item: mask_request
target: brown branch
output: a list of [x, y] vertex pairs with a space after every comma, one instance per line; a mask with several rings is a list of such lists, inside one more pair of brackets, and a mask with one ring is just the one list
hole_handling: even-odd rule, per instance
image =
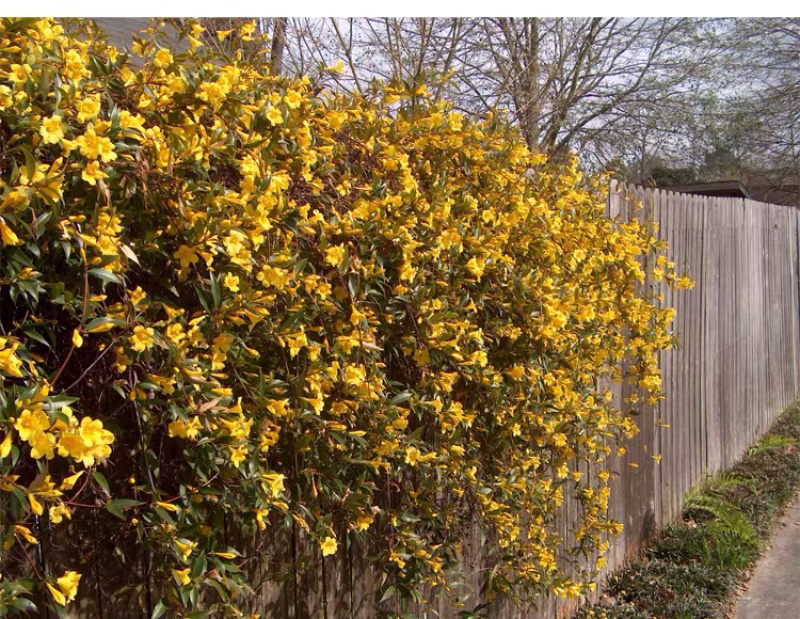
[[[83, 323], [87, 312], [88, 304], [89, 283], [88, 274], [88, 265], [84, 259], [84, 280], [83, 303], [81, 322], [81, 326]], [[50, 387], [53, 387], [64, 370], [72, 355], [76, 347], [73, 341], [66, 357], [50, 382]], [[79, 245], [82, 246], [82, 244], [79, 240]]]

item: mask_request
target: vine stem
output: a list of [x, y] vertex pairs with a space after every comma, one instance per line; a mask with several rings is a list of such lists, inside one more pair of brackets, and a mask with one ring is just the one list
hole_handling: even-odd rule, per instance
[[37, 567], [35, 563], [30, 556], [30, 555], [22, 542], [19, 538], [18, 534], [16, 532], [14, 535], [28, 562], [36, 575], [38, 580], [42, 580], [43, 578]]
[[[84, 278], [83, 305], [81, 319], [81, 325], [83, 324], [87, 312], [88, 304], [89, 279], [88, 266], [84, 257]], [[73, 341], [66, 357], [50, 382], [50, 387], [52, 388], [60, 377], [71, 357], [76, 347]], [[79, 241], [81, 248], [82, 250], [82, 243]]]
[[101, 352], [98, 356], [74, 382], [66, 388], [66, 391], [70, 391], [74, 387], [83, 380], [83, 379], [88, 373], [109, 351], [113, 349], [119, 338], [115, 338], [115, 340]]

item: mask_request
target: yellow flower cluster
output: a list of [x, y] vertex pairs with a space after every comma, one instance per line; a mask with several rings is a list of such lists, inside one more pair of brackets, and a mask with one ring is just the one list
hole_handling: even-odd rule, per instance
[[52, 405], [47, 400], [50, 388], [45, 384], [30, 397], [16, 402], [16, 407], [20, 412], [13, 425], [22, 441], [26, 441], [31, 449], [30, 455], [34, 459], [53, 459], [56, 452], [63, 457], [68, 457], [88, 467], [93, 466], [96, 461], [106, 459], [111, 453], [110, 445], [114, 442], [114, 435], [103, 427], [103, 422], [84, 416], [79, 423], [69, 405], [59, 408], [53, 421], [45, 408]]
[[[667, 259], [646, 220], [612, 221], [605, 216], [605, 178], [585, 178], [574, 161], [559, 165], [530, 150], [502, 115], [470, 119], [419, 90], [392, 83], [348, 96], [313, 89], [310, 80], [276, 78], [257, 60], [220, 56], [197, 22], [184, 29], [189, 49], [168, 49], [155, 31], [135, 42], [138, 63], [85, 32], [68, 33], [54, 20], [0, 21], [0, 117], [8, 149], [0, 183], [0, 323], [0, 491], [27, 497], [24, 509], [0, 514], [1, 569], [25, 564], [25, 544], [37, 543], [28, 521], [48, 503], [51, 526], [72, 517], [129, 545], [107, 559], [123, 580], [136, 574], [113, 564], [139, 542], [172, 615], [202, 606], [211, 614], [239, 616], [248, 579], [239, 567], [257, 548], [253, 536], [289, 525], [316, 542], [295, 549], [333, 562], [349, 536], [369, 536], [387, 585], [402, 581], [404, 590], [443, 583], [457, 569], [462, 537], [475, 521], [486, 530], [489, 595], [581, 594], [592, 573], [568, 570], [558, 557], [602, 553], [619, 526], [608, 519], [609, 477], [604, 461], [635, 426], [597, 387], [599, 378], [630, 379], [652, 403], [661, 396], [657, 352], [670, 346], [672, 311], [661, 307], [654, 285], [690, 286]], [[565, 549], [554, 518], [568, 492], [583, 504], [574, 547]], [[79, 575], [71, 571], [45, 586], [58, 607], [75, 598]], [[254, 42], [255, 26], [216, 33], [228, 49]], [[82, 481], [59, 460], [91, 469]]]

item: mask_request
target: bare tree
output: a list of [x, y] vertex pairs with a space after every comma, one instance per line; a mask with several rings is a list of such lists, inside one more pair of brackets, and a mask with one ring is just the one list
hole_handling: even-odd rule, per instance
[[374, 79], [400, 82], [415, 90], [425, 82], [434, 95], [448, 98], [464, 111], [479, 113], [500, 108], [509, 110], [531, 147], [551, 152], [585, 151], [588, 158], [600, 161], [609, 147], [608, 142], [620, 124], [635, 125], [636, 121], [647, 122], [655, 115], [637, 113], [638, 108], [668, 99], [675, 108], [691, 81], [700, 78], [709, 66], [702, 21], [687, 19], [436, 18], [292, 19], [291, 70], [305, 73], [341, 58], [346, 70], [334, 80], [343, 90], [362, 89]]
[[754, 182], [761, 182], [794, 194], [794, 203], [800, 206], [800, 18], [738, 19], [728, 33], [728, 61], [732, 74], [739, 76], [734, 111], [741, 116], [757, 119], [743, 137], [746, 143], [742, 153], [743, 164], [755, 178]]
[[637, 104], [675, 96], [693, 79], [698, 78], [706, 67], [705, 55], [698, 49], [700, 21], [685, 19], [644, 19], [486, 18], [469, 52], [473, 58], [471, 72], [455, 77], [462, 93], [481, 92], [486, 103], [511, 108], [530, 146], [551, 152], [585, 148], [613, 128]]

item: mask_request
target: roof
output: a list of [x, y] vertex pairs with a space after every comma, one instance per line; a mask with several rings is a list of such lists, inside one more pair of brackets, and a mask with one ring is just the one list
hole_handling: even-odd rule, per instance
[[660, 187], [660, 189], [681, 193], [719, 197], [736, 197], [752, 199], [750, 192], [739, 181], [732, 180], [728, 181], [724, 181]]

